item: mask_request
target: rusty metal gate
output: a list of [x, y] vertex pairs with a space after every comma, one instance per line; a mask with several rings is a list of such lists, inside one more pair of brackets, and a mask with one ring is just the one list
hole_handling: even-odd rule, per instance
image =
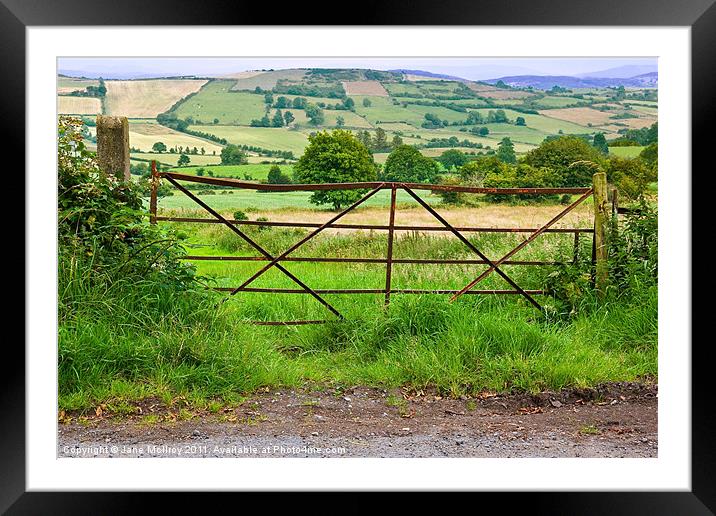
[[[509, 260], [543, 233], [574, 233], [575, 260], [581, 233], [595, 233], [594, 228], [553, 228], [552, 226], [593, 194], [594, 188], [486, 188], [465, 186], [386, 182], [341, 183], [325, 184], [262, 184], [226, 178], [202, 177], [171, 172], [157, 173], [154, 162], [152, 168], [153, 177], [150, 204], [150, 219], [152, 223], [162, 221], [223, 224], [262, 255], [255, 257], [233, 256], [185, 256], [189, 260], [266, 261], [263, 267], [236, 287], [216, 287], [215, 290], [228, 292], [227, 298], [241, 292], [309, 294], [340, 320], [344, 316], [322, 296], [330, 294], [384, 294], [384, 303], [388, 306], [392, 294], [450, 294], [452, 301], [466, 294], [513, 294], [522, 296], [537, 309], [543, 309], [533, 296], [543, 294], [544, 290], [524, 290], [502, 269], [503, 265], [545, 266], [565, 264], [561, 262]], [[341, 190], [370, 190], [363, 197], [322, 224], [316, 223], [235, 220], [227, 219], [182, 185], [180, 181], [250, 190], [278, 192]], [[580, 196], [541, 227], [533, 228], [454, 227], [416, 194], [415, 190], [500, 195], [531, 194], [569, 194]], [[283, 266], [281, 262], [385, 263], [385, 287], [381, 289], [315, 289], [310, 287]], [[327, 228], [380, 230], [388, 232], [388, 243], [385, 258], [365, 258], [291, 257], [290, 254]], [[393, 264], [464, 264], [487, 265], [487, 269], [459, 290], [393, 289], [391, 283]], [[401, 259], [393, 257], [394, 231], [449, 231], [478, 257], [474, 259]], [[165, 179], [210, 214], [212, 218], [167, 217], [157, 215], [157, 188], [160, 177]], [[238, 227], [243, 225], [301, 228], [314, 228], [311, 232], [278, 255], [273, 255]], [[340, 219], [381, 190], [391, 190], [388, 225], [338, 223]], [[498, 260], [491, 260], [465, 237], [464, 233], [476, 233], [481, 232], [526, 233], [528, 237]], [[403, 190], [441, 224], [433, 226], [407, 225], [395, 225], [396, 195], [398, 190]], [[296, 289], [254, 288], [249, 285], [274, 266], [297, 285]], [[493, 272], [499, 275], [511, 286], [513, 290], [477, 290], [473, 288]], [[256, 321], [255, 324], [272, 325], [290, 325], [322, 323], [326, 320], [300, 320], [296, 321]]]

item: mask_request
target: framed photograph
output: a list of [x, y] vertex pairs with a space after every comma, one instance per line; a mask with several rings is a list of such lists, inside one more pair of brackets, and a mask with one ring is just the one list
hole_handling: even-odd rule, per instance
[[689, 1], [676, 12], [662, 5], [572, 2], [506, 6], [450, 2], [363, 10], [347, 25], [245, 24], [260, 19], [257, 6], [246, 6], [241, 21], [155, 2], [139, 9], [76, 0], [43, 7], [4, 0], [0, 46], [7, 69], [2, 101], [12, 149], [25, 148], [27, 343], [5, 393], [2, 508], [12, 515], [45, 511], [86, 512], [98, 503], [128, 507], [119, 491], [388, 490], [421, 491], [530, 491], [528, 504], [539, 512], [711, 514], [714, 509], [712, 419], [705, 410], [707, 350], [691, 346], [692, 160], [709, 150], [716, 10], [709, 1]]

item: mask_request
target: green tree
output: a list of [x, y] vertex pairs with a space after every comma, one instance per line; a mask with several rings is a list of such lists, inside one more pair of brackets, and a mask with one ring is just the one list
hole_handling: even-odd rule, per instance
[[392, 148], [396, 148], [404, 143], [401, 137], [397, 134], [395, 134], [392, 139], [391, 144]]
[[639, 158], [628, 158], [612, 157], [607, 162], [605, 168], [608, 181], [616, 186], [619, 191], [620, 195], [628, 199], [638, 199], [646, 190], [649, 184], [657, 180], [657, 170], [648, 166], [647, 162]]
[[289, 100], [286, 96], [281, 96], [277, 98], [274, 108], [275, 107], [279, 109], [284, 109], [289, 106]]
[[536, 168], [547, 168], [554, 171], [560, 179], [559, 187], [579, 187], [592, 185], [592, 176], [604, 162], [603, 155], [581, 137], [573, 136], [562, 136], [544, 141], [540, 146], [528, 152], [524, 158], [524, 162]]
[[285, 125], [288, 125], [292, 123], [295, 119], [295, 118], [292, 112], [291, 111], [287, 111], [284, 113], [284, 117]]
[[355, 103], [353, 99], [349, 97], [346, 97], [342, 102], [345, 109], [353, 111], [355, 107]]
[[505, 163], [513, 164], [517, 163], [516, 155], [514, 149], [514, 145], [509, 137], [505, 137], [500, 141], [498, 145], [497, 158], [501, 161]]
[[526, 126], [526, 122], [524, 117], [518, 116], [515, 121], [515, 125], [520, 126]]
[[272, 120], [272, 127], [282, 127], [284, 124], [284, 119], [283, 114], [279, 108], [275, 113]]
[[386, 161], [382, 179], [398, 182], [422, 182], [435, 183], [439, 174], [439, 168], [437, 163], [433, 160], [422, 155], [418, 149], [409, 145], [401, 145], [391, 152]]
[[295, 97], [292, 102], [292, 107], [295, 109], [305, 109], [307, 102], [305, 98], [301, 97]]
[[453, 168], [457, 169], [464, 165], [469, 160], [468, 156], [459, 150], [455, 149], [448, 149], [442, 153], [440, 157], [437, 158], [437, 161], [441, 163], [445, 169], [449, 171], [453, 169]]
[[336, 119], [336, 126], [339, 127], [343, 127], [345, 123], [345, 119], [341, 116], [337, 116]]
[[599, 132], [594, 135], [593, 142], [593, 146], [600, 152], [605, 156], [609, 154], [609, 148], [605, 137], [603, 133]]
[[461, 166], [458, 172], [463, 182], [479, 185], [482, 185], [482, 181], [490, 174], [501, 174], [510, 167], [501, 161], [495, 156], [481, 156], [468, 162]]
[[373, 104], [372, 103], [368, 97], [364, 98], [362, 102], [364, 107], [369, 107]]
[[372, 142], [372, 150], [375, 152], [384, 152], [390, 149], [390, 145], [388, 144], [386, 131], [379, 126], [376, 130], [374, 138]]
[[166, 151], [167, 149], [166, 145], [162, 142], [157, 142], [153, 144], [152, 149], [154, 152], [161, 153]]
[[[490, 188], [541, 188], [556, 187], [559, 181], [559, 178], [554, 171], [544, 167], [538, 168], [522, 163], [517, 165], [506, 165], [497, 173], [491, 173], [486, 176], [484, 180], [484, 186]], [[531, 194], [519, 194], [514, 196], [502, 194], [488, 194], [487, 197], [491, 202], [501, 202], [512, 201], [513, 199], [532, 200], [548, 200], [554, 202], [559, 201], [559, 196], [555, 195]]]
[[639, 156], [647, 165], [655, 170], [658, 168], [658, 143], [652, 143], [646, 147], [640, 152]]
[[323, 124], [325, 120], [324, 113], [317, 105], [309, 103], [305, 107], [305, 111], [306, 115], [309, 119], [309, 123], [315, 126]]
[[189, 156], [185, 154], [181, 154], [179, 158], [178, 159], [178, 166], [181, 167], [189, 164], [190, 160]]
[[[320, 131], [309, 136], [309, 143], [303, 154], [294, 167], [295, 180], [300, 183], [330, 183], [375, 181], [377, 177], [377, 169], [370, 152], [351, 132], [343, 130]], [[364, 190], [336, 190], [332, 191], [315, 191], [309, 201], [317, 205], [330, 204], [336, 210], [356, 201], [365, 194]]]
[[233, 144], [229, 144], [221, 150], [221, 163], [224, 165], [239, 165], [248, 163], [248, 160], [243, 150], [236, 145]]
[[267, 180], [269, 184], [286, 184], [291, 183], [290, 177], [282, 173], [281, 168], [277, 165], [273, 165], [269, 170]]

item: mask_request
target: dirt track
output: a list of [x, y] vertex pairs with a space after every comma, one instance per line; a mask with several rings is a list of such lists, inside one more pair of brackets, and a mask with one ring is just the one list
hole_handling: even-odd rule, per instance
[[488, 393], [474, 399], [446, 399], [429, 392], [410, 392], [357, 388], [341, 391], [273, 391], [257, 394], [237, 407], [223, 409], [216, 413], [182, 411], [182, 400], [176, 400], [169, 408], [157, 400], [147, 400], [137, 407], [138, 415], [113, 417], [105, 412], [98, 416], [65, 415], [59, 426], [58, 456], [65, 457], [564, 457], [657, 457], [657, 387], [648, 385], [624, 383], [605, 385], [596, 390], [575, 390], [535, 395], [493, 396]]

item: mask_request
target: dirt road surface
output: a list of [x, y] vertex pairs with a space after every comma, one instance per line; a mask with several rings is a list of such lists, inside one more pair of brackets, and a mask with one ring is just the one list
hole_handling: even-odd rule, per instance
[[60, 414], [58, 433], [58, 457], [452, 457], [657, 457], [657, 389], [655, 385], [621, 383], [604, 385], [594, 390], [574, 390], [505, 396], [482, 393], [479, 397], [454, 399], [441, 397], [434, 392], [372, 389], [360, 387], [341, 390], [267, 390], [254, 395], [237, 406], [198, 411], [190, 409], [181, 398], [167, 405], [156, 399], [146, 400], [134, 407], [136, 414], [117, 416], [105, 405], [88, 414]]

